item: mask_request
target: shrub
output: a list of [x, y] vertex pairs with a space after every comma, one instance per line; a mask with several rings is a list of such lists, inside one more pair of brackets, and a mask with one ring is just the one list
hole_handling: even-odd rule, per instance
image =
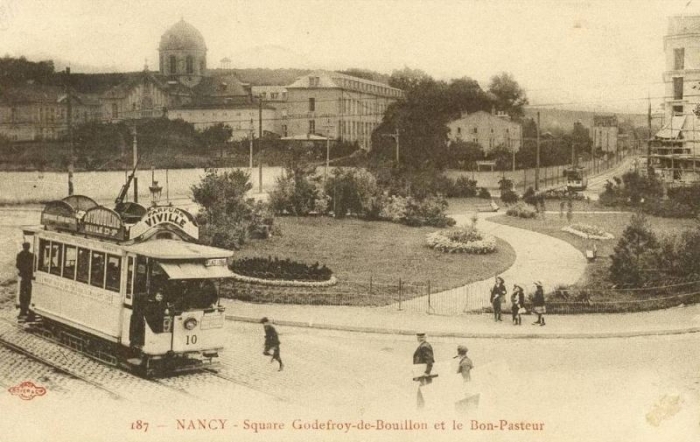
[[267, 257], [269, 258], [244, 258], [236, 260], [230, 265], [231, 270], [240, 275], [264, 279], [275, 279], [305, 281], [326, 281], [330, 279], [332, 275], [332, 271], [325, 266], [319, 266], [318, 262], [312, 265], [293, 261], [288, 259], [282, 260], [276, 258]]
[[379, 217], [394, 222], [416, 227], [421, 226], [448, 227], [455, 224], [455, 220], [446, 216], [444, 213], [447, 207], [447, 203], [443, 197], [429, 197], [419, 201], [411, 197], [391, 196], [383, 200], [384, 202], [379, 213]]
[[643, 208], [645, 212], [655, 216], [671, 218], [691, 218], [695, 216], [697, 209], [695, 209], [690, 205], [677, 200], [670, 199], [668, 200], [652, 199], [645, 202]]
[[287, 213], [299, 216], [306, 216], [314, 209], [316, 201], [319, 195], [315, 184], [312, 180], [313, 170], [298, 166], [288, 167], [284, 175], [276, 179], [276, 186], [270, 194], [270, 204], [273, 210], [278, 214]]
[[480, 254], [493, 253], [496, 249], [496, 241], [493, 236], [482, 233], [472, 226], [466, 226], [451, 230], [434, 232], [426, 236], [427, 244], [432, 248], [448, 253], [465, 253]]
[[537, 212], [534, 207], [524, 203], [520, 202], [515, 205], [508, 208], [506, 214], [510, 216], [528, 219], [529, 218], [534, 218], [537, 216]]
[[491, 195], [489, 191], [484, 187], [483, 187], [479, 189], [478, 197], [481, 198], [486, 199], [490, 199], [491, 197]]
[[518, 194], [511, 190], [506, 190], [501, 192], [501, 196], [500, 199], [506, 204], [512, 204], [517, 202], [518, 200]]
[[472, 197], [476, 196], [477, 192], [477, 181], [466, 178], [468, 177], [461, 176], [455, 180], [452, 194], [447, 194], [448, 197], [452, 197], [465, 198]]
[[659, 243], [654, 233], [649, 226], [643, 214], [639, 213], [632, 217], [630, 223], [624, 230], [611, 258], [610, 275], [611, 281], [617, 284], [636, 286], [640, 286], [643, 282], [646, 274], [645, 269], [654, 268], [653, 262]]
[[347, 169], [335, 169], [332, 176], [328, 180], [325, 186], [325, 192], [329, 199], [329, 209], [333, 206], [336, 217], [343, 217], [349, 213], [353, 213], [360, 217], [367, 218], [376, 218], [378, 209], [376, 202], [379, 191], [375, 177], [365, 169], [358, 169], [351, 168]]

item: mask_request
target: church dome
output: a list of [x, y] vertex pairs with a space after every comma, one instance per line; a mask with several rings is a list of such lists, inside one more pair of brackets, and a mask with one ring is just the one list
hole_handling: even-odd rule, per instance
[[171, 27], [162, 35], [159, 47], [159, 51], [168, 50], [197, 50], [206, 51], [206, 47], [204, 38], [200, 32], [195, 27], [184, 21], [183, 19]]

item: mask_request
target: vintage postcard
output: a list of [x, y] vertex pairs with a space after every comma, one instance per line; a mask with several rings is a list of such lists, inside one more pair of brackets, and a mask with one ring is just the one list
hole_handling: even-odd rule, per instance
[[0, 0], [0, 440], [9, 442], [312, 441], [700, 441], [700, 134], [700, 0], [443, 0], [290, 0], [153, 0]]

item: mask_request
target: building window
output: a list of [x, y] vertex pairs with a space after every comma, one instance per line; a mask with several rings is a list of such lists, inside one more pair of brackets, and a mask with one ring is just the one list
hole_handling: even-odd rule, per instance
[[107, 255], [106, 276], [106, 284], [105, 288], [110, 291], [119, 292], [121, 279], [121, 259], [119, 256], [111, 255]]
[[673, 107], [673, 113], [676, 114], [683, 114], [683, 106], [681, 105], [676, 105], [674, 106]]
[[172, 54], [169, 58], [169, 71], [171, 74], [175, 74], [177, 71], [177, 64], [176, 57], [173, 55]]
[[315, 110], [315, 98], [309, 98], [309, 112], [314, 112]]
[[461, 127], [458, 127], [457, 130], [457, 134], [460, 135], [461, 135]]
[[118, 118], [118, 107], [117, 103], [112, 103], [112, 118]]
[[308, 133], [311, 134], [315, 133], [315, 120], [309, 120]]
[[105, 254], [101, 252], [93, 252], [91, 257], [90, 272], [90, 284], [97, 287], [104, 288], [105, 268]]
[[194, 73], [194, 64], [192, 56], [187, 56], [186, 59], [186, 72], [187, 74], [191, 74]]
[[89, 278], [90, 261], [89, 263], [90, 252], [88, 249], [80, 248], [78, 249], [77, 264], [77, 281], [87, 283]]
[[478, 128], [476, 127], [474, 127], [472, 132], [473, 134], [477, 134], [478, 132]]
[[684, 48], [675, 48], [674, 51], [674, 70], [683, 70], [684, 68]]
[[63, 273], [63, 277], [71, 280], [75, 279], [75, 275], [77, 256], [77, 250], [75, 246], [66, 245], [64, 250]]
[[287, 137], [288, 135], [288, 130], [287, 125], [282, 125], [282, 132], [284, 137]]
[[674, 100], [679, 100], [683, 99], [683, 77], [674, 77], [673, 80], [674, 96]]

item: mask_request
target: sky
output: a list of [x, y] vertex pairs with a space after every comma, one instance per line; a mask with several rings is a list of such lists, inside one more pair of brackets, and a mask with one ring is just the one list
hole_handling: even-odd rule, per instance
[[157, 49], [162, 33], [182, 18], [201, 31], [208, 47], [208, 67], [218, 67], [225, 56], [231, 59], [231, 67], [303, 68], [326, 69], [366, 68], [388, 74], [405, 66], [423, 70], [435, 78], [447, 80], [466, 76], [477, 80], [485, 90], [492, 75], [510, 71], [526, 92], [532, 105], [594, 111], [646, 112], [649, 96], [655, 109], [664, 94], [662, 79], [664, 67], [663, 39], [670, 14], [700, 14], [700, 0], [591, 0], [587, 1], [547, 0], [433, 0], [320, 0], [166, 0], [0, 0], [0, 54], [38, 59], [55, 59], [59, 68], [70, 62], [73, 72], [106, 72], [142, 70], [145, 63], [157, 70]]

